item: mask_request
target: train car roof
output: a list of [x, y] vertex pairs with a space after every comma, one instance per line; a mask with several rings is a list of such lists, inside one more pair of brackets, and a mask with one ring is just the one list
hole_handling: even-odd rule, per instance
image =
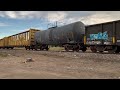
[[35, 30], [40, 31], [42, 30], [34, 29], [30, 28], [29, 30], [25, 31], [12, 35], [5, 37], [1, 38], [0, 40], [5, 38], [18, 35], [23, 33], [28, 32], [31, 30]]
[[51, 29], [58, 28], [70, 25], [74, 24], [79, 23], [79, 22], [85, 24], [81, 21], [78, 21], [74, 22], [67, 24], [60, 26], [56, 26], [50, 27], [47, 29], [45, 30]]
[[17, 35], [28, 32], [31, 30], [34, 30], [41, 31], [37, 29], [29, 29], [29, 30], [18, 33], [10, 36], [7, 37], [9, 37]]
[[114, 20], [116, 21], [112, 21], [100, 23], [88, 25], [84, 26], [86, 27], [98, 25], [110, 23], [115, 22], [120, 22], [120, 20]]

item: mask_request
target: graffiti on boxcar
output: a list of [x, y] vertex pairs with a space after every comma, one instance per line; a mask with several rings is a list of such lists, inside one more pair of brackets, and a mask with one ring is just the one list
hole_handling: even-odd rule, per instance
[[106, 30], [105, 32], [101, 33], [103, 32], [99, 32], [98, 34], [90, 34], [90, 40], [108, 40], [108, 34]]

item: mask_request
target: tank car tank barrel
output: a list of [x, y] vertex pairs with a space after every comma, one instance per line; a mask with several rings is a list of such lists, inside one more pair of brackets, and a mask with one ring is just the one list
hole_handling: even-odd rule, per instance
[[64, 45], [66, 44], [71, 45], [72, 48], [72, 45], [76, 45], [77, 43], [82, 47], [84, 44], [84, 39], [85, 29], [85, 25], [81, 22], [79, 22], [81, 21], [77, 22], [66, 25], [59, 27], [50, 28], [46, 30], [37, 32], [35, 34], [35, 41], [37, 46], [38, 44], [39, 48], [43, 46], [44, 45]]

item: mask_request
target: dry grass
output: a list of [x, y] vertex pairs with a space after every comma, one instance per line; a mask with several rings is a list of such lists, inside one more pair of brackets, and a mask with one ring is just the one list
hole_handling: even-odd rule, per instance
[[62, 47], [50, 47], [50, 49], [48, 50], [53, 51], [61, 51], [65, 49]]
[[0, 57], [7, 57], [8, 55], [8, 54], [3, 52], [1, 53], [0, 51]]

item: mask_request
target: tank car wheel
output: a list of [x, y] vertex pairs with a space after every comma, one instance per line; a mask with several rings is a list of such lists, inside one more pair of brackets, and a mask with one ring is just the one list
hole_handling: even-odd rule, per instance
[[66, 47], [65, 48], [65, 49], [68, 53], [69, 49]]
[[47, 44], [45, 49], [48, 51], [49, 49]]
[[79, 49], [76, 49], [76, 52], [79, 52]]
[[79, 52], [79, 49], [81, 48], [76, 48], [75, 51], [78, 52]]
[[[44, 46], [42, 44], [39, 49], [42, 50], [44, 50]], [[47, 49], [46, 47], [45, 49]]]
[[79, 53], [80, 47], [80, 45], [77, 45], [75, 49], [77, 53], [78, 51]]
[[101, 53], [103, 53], [103, 51], [98, 51]]
[[46, 48], [47, 52], [49, 49], [50, 48]]
[[66, 45], [65, 49], [68, 53], [69, 49]]
[[87, 49], [85, 46], [82, 50], [82, 52], [85, 52]]
[[74, 52], [75, 51], [73, 47], [72, 51]]
[[96, 47], [95, 46], [91, 46], [90, 48], [93, 53], [96, 53], [97, 51]]
[[64, 46], [65, 50], [68, 52], [69, 51], [68, 44]]
[[77, 47], [76, 52], [79, 52], [80, 48], [78, 48]]
[[42, 48], [41, 46], [40, 50], [44, 50], [43, 46]]

